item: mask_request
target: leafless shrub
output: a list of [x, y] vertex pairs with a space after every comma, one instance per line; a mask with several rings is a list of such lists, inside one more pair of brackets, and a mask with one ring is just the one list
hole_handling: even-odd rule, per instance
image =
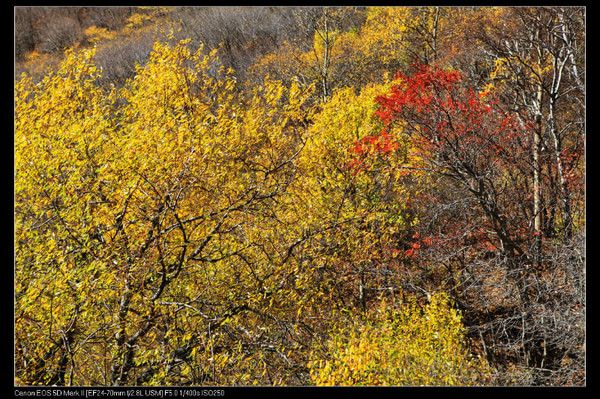
[[39, 45], [40, 50], [44, 52], [54, 52], [64, 50], [72, 45], [82, 38], [82, 31], [81, 27], [77, 21], [68, 17], [59, 17], [51, 23], [45, 29], [44, 34]]
[[102, 70], [101, 84], [113, 84], [118, 87], [122, 85], [129, 78], [134, 76], [136, 64], [143, 65], [147, 60], [152, 49], [155, 38], [147, 35], [136, 35], [119, 40], [109, 46], [104, 46], [98, 49], [96, 55], [96, 63]]
[[210, 48], [220, 47], [223, 61], [226, 66], [234, 68], [238, 72], [239, 78], [244, 78], [245, 70], [259, 57], [271, 51], [286, 40], [298, 42], [298, 38], [304, 34], [298, 28], [295, 14], [296, 8], [258, 7], [182, 7], [175, 10], [172, 14], [173, 20], [179, 23], [182, 29], [179, 34], [183, 37], [190, 37], [195, 44], [203, 43]]
[[35, 34], [33, 24], [33, 17], [31, 9], [29, 7], [25, 8], [15, 8], [15, 24], [14, 28], [15, 40], [15, 54], [18, 60], [22, 59], [23, 55], [35, 48]]
[[135, 7], [82, 7], [80, 13], [85, 16], [85, 25], [88, 26], [93, 25], [111, 30], [117, 30], [122, 28], [125, 24], [128, 17], [132, 15], [136, 11]]
[[452, 294], [463, 314], [463, 320], [478, 352], [486, 357], [498, 370], [496, 382], [501, 385], [584, 385], [585, 381], [585, 268], [584, 232], [580, 232], [568, 240], [562, 237], [544, 238], [539, 266], [531, 263], [534, 247], [523, 246], [525, 253], [521, 256], [508, 256], [499, 249], [481, 248], [481, 240], [474, 239], [480, 227], [481, 214], [472, 199], [459, 188], [441, 179], [434, 183], [436, 200], [423, 204], [420, 229], [421, 235], [437, 238], [435, 244], [421, 250], [419, 258], [412, 267], [415, 271], [412, 275], [406, 274], [405, 284], [419, 285], [425, 292], [443, 290]]
[[129, 16], [135, 11], [135, 7], [15, 7], [15, 47], [17, 59], [20, 60], [25, 53], [37, 49], [43, 52], [59, 52], [83, 39], [83, 31], [88, 27], [93, 25], [113, 30], [121, 29], [125, 24]]

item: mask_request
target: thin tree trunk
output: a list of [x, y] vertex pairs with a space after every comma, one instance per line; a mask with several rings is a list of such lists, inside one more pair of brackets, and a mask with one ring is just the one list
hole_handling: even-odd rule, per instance
[[572, 236], [572, 225], [571, 202], [571, 196], [567, 181], [564, 172], [563, 161], [561, 156], [562, 148], [562, 143], [557, 133], [554, 117], [555, 100], [551, 99], [550, 106], [550, 132], [553, 140], [554, 148], [554, 154], [560, 186], [561, 197], [563, 218], [564, 238], [567, 242]]
[[439, 14], [440, 12], [439, 7], [435, 7], [434, 22], [433, 21], [432, 36], [432, 42], [431, 46], [432, 50], [432, 61], [435, 61], [437, 58], [437, 42], [438, 32], [439, 18]]
[[328, 80], [329, 67], [330, 57], [330, 40], [329, 31], [328, 16], [325, 12], [325, 16], [324, 23], [325, 24], [324, 31], [324, 52], [322, 72], [322, 81], [323, 97], [323, 101], [326, 101], [329, 95]]
[[542, 217], [541, 206], [541, 183], [540, 179], [541, 171], [540, 159], [542, 132], [542, 112], [541, 108], [543, 91], [541, 81], [537, 88], [536, 101], [536, 111], [535, 120], [536, 124], [533, 135], [533, 192], [533, 202], [535, 245], [534, 250], [534, 257], [536, 265], [540, 264], [541, 246]]
[[568, 56], [561, 60], [556, 55], [554, 58], [553, 78], [550, 96], [548, 117], [550, 134], [553, 140], [555, 161], [560, 184], [560, 193], [562, 206], [563, 220], [563, 229], [565, 241], [568, 241], [572, 235], [572, 222], [570, 194], [567, 182], [564, 173], [563, 161], [561, 156], [562, 148], [562, 141], [558, 133], [557, 123], [555, 118], [556, 102], [559, 95], [559, 90], [562, 78], [562, 73], [567, 61]]
[[578, 72], [577, 65], [573, 49], [573, 40], [569, 40], [569, 38], [567, 34], [566, 25], [564, 18], [564, 11], [558, 12], [558, 17], [561, 24], [561, 31], [563, 40], [565, 44], [569, 59], [571, 68], [571, 73], [580, 91], [584, 92], [585, 90], [584, 84], [581, 79]]

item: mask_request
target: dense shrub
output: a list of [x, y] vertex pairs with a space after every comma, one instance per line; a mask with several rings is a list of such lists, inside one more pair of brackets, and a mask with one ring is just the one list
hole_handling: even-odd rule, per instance
[[324, 358], [310, 363], [312, 381], [318, 385], [392, 385], [409, 386], [432, 385], [478, 385], [491, 382], [491, 370], [485, 361], [470, 354], [465, 338], [465, 330], [462, 324], [460, 312], [453, 308], [447, 294], [436, 294], [431, 297], [431, 301], [421, 308], [414, 300], [394, 308], [383, 304], [377, 312], [367, 315], [365, 320], [357, 321], [353, 329], [343, 326], [333, 333]]

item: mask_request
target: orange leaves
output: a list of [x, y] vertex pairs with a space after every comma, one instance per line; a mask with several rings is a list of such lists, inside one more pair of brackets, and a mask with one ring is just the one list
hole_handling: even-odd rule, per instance
[[399, 145], [386, 130], [378, 134], [366, 136], [355, 143], [351, 151], [358, 155], [362, 155], [367, 153], [388, 154], [398, 149]]
[[434, 245], [434, 238], [429, 236], [421, 237], [420, 233], [416, 232], [412, 237], [414, 241], [409, 244], [410, 248], [404, 251], [404, 255], [408, 258], [416, 258], [419, 254], [421, 250], [426, 249]]
[[404, 252], [407, 257], [411, 258], [416, 256], [416, 253], [414, 248], [410, 248]]
[[491, 251], [496, 251], [498, 248], [493, 244], [486, 240], [485, 245], [486, 250]]
[[355, 142], [350, 151], [354, 156], [348, 163], [349, 168], [356, 173], [364, 167], [366, 158], [388, 155], [399, 149], [399, 143], [386, 131], [384, 131], [380, 134], [375, 134], [366, 136]]

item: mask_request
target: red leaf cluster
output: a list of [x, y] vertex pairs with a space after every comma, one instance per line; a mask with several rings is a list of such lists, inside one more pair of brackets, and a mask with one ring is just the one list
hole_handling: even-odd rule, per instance
[[527, 122], [521, 123], [516, 116], [500, 109], [496, 100], [487, 96], [482, 96], [476, 91], [465, 86], [461, 74], [456, 71], [448, 71], [428, 66], [419, 66], [413, 75], [398, 74], [401, 83], [392, 87], [389, 95], [376, 98], [380, 108], [375, 113], [387, 127], [399, 119], [409, 123], [409, 132], [413, 138], [412, 143], [421, 154], [455, 152], [459, 159], [478, 158], [480, 162], [486, 162], [492, 159], [512, 163], [526, 159], [523, 155], [524, 144], [528, 142], [533, 124]]
[[349, 168], [356, 173], [364, 167], [366, 159], [374, 155], [377, 156], [386, 156], [393, 153], [398, 150], [399, 144], [397, 140], [385, 130], [380, 133], [366, 136], [355, 142], [350, 151], [353, 157], [348, 164]]
[[400, 112], [406, 105], [414, 108], [419, 112], [429, 106], [434, 99], [434, 92], [440, 90], [449, 90], [458, 82], [462, 79], [459, 71], [450, 71], [450, 72], [432, 68], [427, 65], [416, 66], [417, 70], [413, 75], [408, 76], [399, 72], [395, 78], [402, 80], [402, 84], [392, 87], [390, 95], [377, 97], [376, 101], [379, 103], [380, 107], [376, 114], [384, 123], [389, 124], [393, 119], [395, 114]]

